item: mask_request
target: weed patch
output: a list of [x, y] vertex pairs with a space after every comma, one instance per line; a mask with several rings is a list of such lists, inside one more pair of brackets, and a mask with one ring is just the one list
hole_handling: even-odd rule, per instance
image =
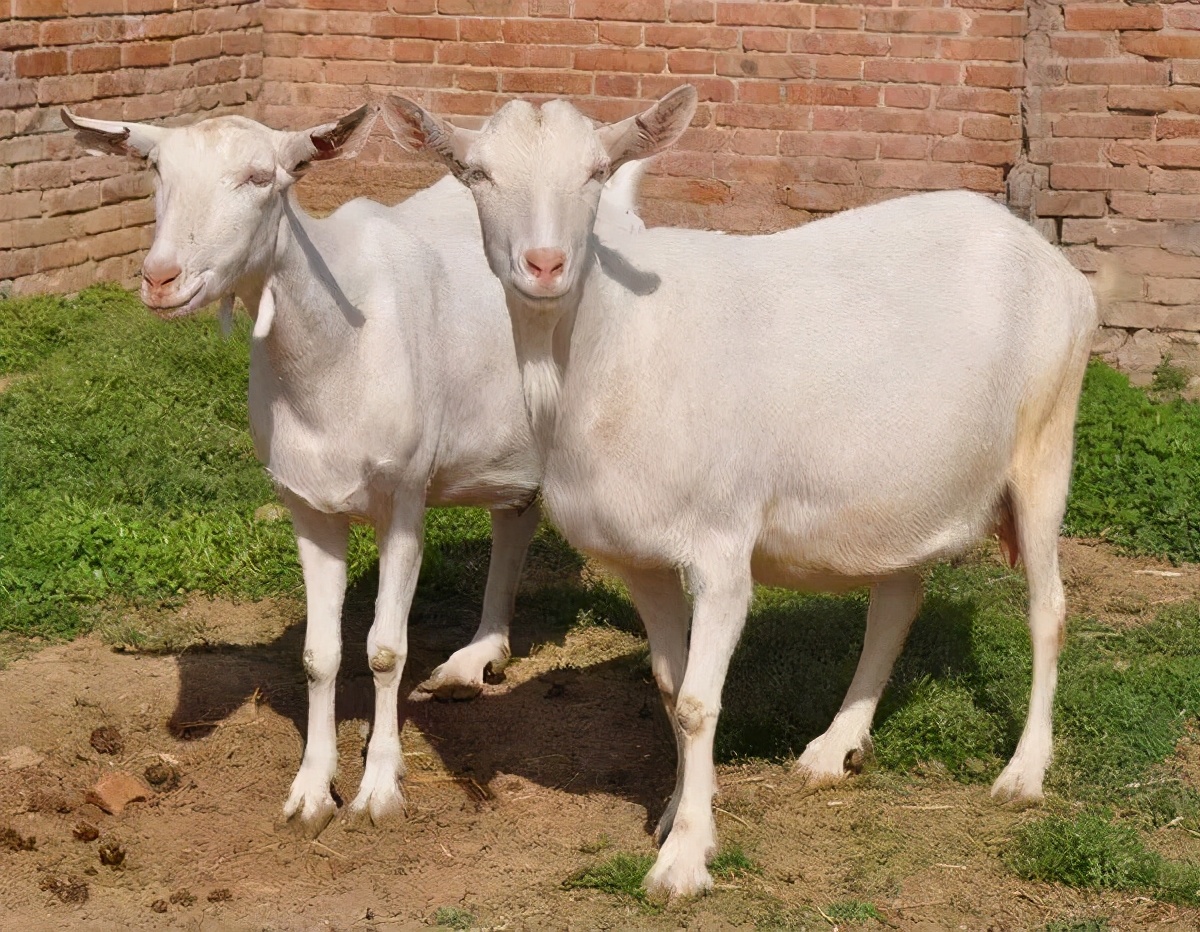
[[1025, 826], [1016, 833], [1008, 859], [1010, 866], [1023, 879], [1059, 883], [1075, 887], [1149, 892], [1165, 901], [1188, 904], [1200, 903], [1200, 866], [1170, 861], [1147, 849], [1139, 834], [1130, 827], [1113, 823], [1097, 813], [1087, 812], [1073, 818], [1051, 816]]
[[562, 883], [565, 889], [592, 889], [629, 898], [648, 910], [657, 909], [649, 899], [642, 885], [644, 879], [654, 862], [654, 856], [646, 854], [619, 853], [609, 858], [575, 872]]

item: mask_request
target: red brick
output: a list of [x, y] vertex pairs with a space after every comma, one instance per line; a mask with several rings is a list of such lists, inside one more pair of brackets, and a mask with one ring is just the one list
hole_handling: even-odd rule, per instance
[[1094, 192], [1076, 193], [1049, 191], [1038, 191], [1035, 196], [1035, 214], [1040, 217], [1103, 217], [1108, 210], [1104, 194]]
[[16, 18], [47, 18], [60, 17], [66, 14], [66, 8], [64, 0], [12, 0], [12, 15]]
[[671, 22], [712, 22], [715, 18], [715, 4], [709, 0], [671, 0], [669, 10], [669, 18]]
[[1065, 18], [1066, 28], [1070, 30], [1093, 31], [1124, 30], [1151, 30], [1163, 28], [1163, 16], [1161, 7], [1157, 5], [1143, 4], [1128, 6], [1109, 3], [1096, 5], [1072, 4], [1065, 4]]
[[863, 183], [869, 187], [908, 190], [940, 190], [960, 187], [988, 192], [1001, 190], [1004, 184], [1001, 169], [983, 166], [938, 164], [918, 161], [898, 161], [866, 162], [860, 167]]
[[1173, 111], [1200, 114], [1200, 88], [1174, 86], [1165, 88], [1115, 87], [1109, 88], [1107, 98], [1109, 107], [1115, 111], [1125, 111], [1147, 113], [1165, 113]]
[[598, 27], [598, 41], [602, 44], [606, 44], [630, 47], [636, 47], [642, 45], [643, 37], [643, 25], [635, 23], [600, 23]]
[[522, 71], [524, 72], [504, 73], [501, 77], [501, 88], [506, 93], [527, 94], [536, 93], [570, 96], [590, 94], [592, 87], [592, 75], [554, 72]]
[[[1111, 193], [1109, 200], [1113, 211], [1118, 214], [1144, 219], [1196, 220], [1196, 198], [1191, 195], [1161, 194], [1147, 194], [1116, 191]], [[1200, 268], [1196, 268], [1196, 274], [1200, 275]], [[1194, 261], [1200, 266], [1200, 258]]]
[[905, 134], [890, 134], [879, 137], [879, 159], [890, 159], [929, 160], [932, 136]]
[[815, 20], [816, 29], [843, 29], [856, 30], [861, 29], [864, 23], [865, 11], [860, 8], [847, 8], [828, 6], [821, 6], [816, 9]]
[[929, 107], [932, 97], [932, 92], [929, 88], [916, 86], [884, 86], [884, 106], [891, 107], [923, 109]]
[[121, 67], [122, 49], [116, 45], [107, 47], [91, 47], [72, 51], [70, 55], [70, 69], [72, 73], [111, 71]]
[[789, 85], [786, 90], [788, 104], [861, 107], [878, 107], [880, 94], [879, 88], [866, 85], [831, 85], [807, 83], [803, 84], [798, 83]]
[[662, 25], [645, 25], [645, 45], [673, 48], [710, 49], [728, 49], [738, 47], [738, 30], [705, 25], [687, 26]]
[[1156, 138], [1161, 139], [1195, 139], [1200, 138], [1200, 119], [1188, 119], [1161, 117], [1157, 120], [1156, 129]]
[[4, 22], [0, 19], [0, 50], [5, 50], [36, 46], [38, 42], [39, 26], [34, 22]]
[[1024, 82], [1024, 71], [1023, 66], [1015, 64], [968, 64], [966, 68], [966, 84], [972, 86], [1006, 88], [1021, 87]]
[[942, 112], [937, 110], [921, 111], [906, 109], [873, 108], [861, 111], [863, 130], [871, 132], [925, 134], [945, 136], [955, 135], [958, 131], [960, 118], [958, 114]]
[[1084, 190], [1103, 191], [1114, 190], [1147, 191], [1149, 183], [1149, 173], [1147, 169], [1139, 167], [1109, 168], [1104, 166], [1085, 165], [1052, 164], [1050, 168], [1050, 187], [1061, 190]]
[[1176, 84], [1200, 84], [1200, 62], [1188, 61], [1174, 63], [1171, 70], [1172, 81]]
[[969, 61], [999, 61], [1016, 62], [1021, 60], [1021, 43], [1016, 39], [993, 37], [977, 37], [957, 39], [943, 39], [940, 46], [941, 56], [947, 59]]
[[1122, 34], [1121, 46], [1127, 52], [1153, 59], [1200, 59], [1200, 36], [1192, 35], [1157, 33], [1149, 34]]
[[[433, 17], [395, 16], [371, 16], [368, 35], [398, 38], [415, 38], [445, 41], [453, 41], [460, 38], [460, 27], [480, 21]], [[346, 24], [348, 28], [340, 31], [353, 34], [367, 31], [359, 24], [361, 17], [355, 17], [355, 21]], [[318, 31], [328, 32], [322, 24]], [[495, 38], [499, 39], [498, 33]]]
[[712, 52], [687, 50], [674, 50], [668, 53], [668, 69], [673, 74], [713, 74], [715, 69], [715, 57]]
[[[790, 44], [792, 51], [826, 55], [885, 56], [889, 54], [890, 42], [887, 37], [859, 33], [821, 32], [793, 33]], [[891, 52], [898, 57], [904, 56], [902, 52]]]
[[1167, 170], [1153, 166], [1149, 171], [1149, 191], [1154, 192], [1189, 194], [1200, 194], [1200, 171], [1192, 171], [1175, 169]]
[[575, 53], [574, 66], [577, 70], [587, 72], [609, 71], [637, 73], [661, 73], [666, 68], [666, 54], [661, 51], [613, 49], [581, 49]]
[[736, 104], [722, 104], [717, 107], [716, 120], [718, 125], [764, 129], [795, 130], [807, 128], [809, 116], [807, 111], [799, 108], [770, 105]]
[[987, 13], [989, 14], [974, 14], [971, 18], [965, 34], [972, 36], [1014, 37], [1022, 37], [1025, 33], [1025, 15], [1021, 14]]
[[1083, 36], [1066, 34], [1051, 37], [1051, 51], [1056, 55], [1066, 58], [1094, 59], [1114, 57], [1118, 50], [1115, 38], [1108, 36]]
[[14, 56], [16, 75], [20, 77], [40, 77], [48, 75], [62, 75], [67, 73], [67, 52], [55, 49], [49, 50], [40, 49], [19, 52]]
[[787, 30], [773, 29], [747, 29], [742, 30], [742, 46], [745, 51], [774, 52], [786, 52], [788, 47], [789, 34]]
[[791, 79], [810, 79], [816, 75], [816, 69], [813, 61], [805, 57], [788, 55], [745, 55], [730, 53], [719, 53], [716, 62], [716, 70], [718, 74], [736, 77]]
[[639, 80], [636, 76], [621, 74], [603, 74], [595, 76], [595, 84], [594, 93], [605, 97], [626, 98], [636, 98], [638, 93]]
[[1071, 86], [1064, 87], [1046, 88], [1041, 94], [1041, 107], [1044, 114], [1052, 114], [1076, 111], [1099, 113], [1108, 110], [1108, 95], [1103, 87]]
[[520, 20], [505, 20], [502, 25], [502, 37], [504, 42], [522, 44], [586, 45], [595, 43], [597, 36], [596, 24], [589, 22], [579, 22], [567, 20], [548, 20], [542, 21]]
[[961, 66], [956, 63], [931, 61], [911, 62], [872, 59], [865, 62], [863, 66], [864, 80], [903, 83], [952, 85], [958, 84], [961, 78]]
[[1055, 119], [1053, 123], [1053, 132], [1054, 136], [1098, 137], [1121, 139], [1151, 138], [1154, 127], [1154, 118], [1141, 116], [1111, 115], [1068, 114]]
[[1021, 136], [1021, 128], [1019, 123], [1010, 118], [995, 116], [964, 117], [961, 130], [964, 137], [971, 139], [1006, 141], [1019, 140]]
[[628, 21], [645, 21], [660, 22], [666, 18], [667, 4], [666, 0], [576, 0], [574, 16], [578, 19], [594, 19]]
[[889, 33], [957, 34], [961, 31], [964, 16], [956, 10], [940, 9], [921, 10], [917, 9], [895, 9], [891, 10], [868, 10], [866, 14], [866, 30], [871, 31]]
[[1127, 61], [1092, 62], [1072, 62], [1068, 64], [1067, 74], [1070, 82], [1076, 84], [1143, 85], [1167, 85], [1169, 70], [1167, 64], [1132, 60]]
[[780, 26], [796, 28], [812, 28], [814, 19], [812, 6], [785, 2], [759, 3], [735, 2], [717, 3], [716, 22], [723, 24], [759, 26]]

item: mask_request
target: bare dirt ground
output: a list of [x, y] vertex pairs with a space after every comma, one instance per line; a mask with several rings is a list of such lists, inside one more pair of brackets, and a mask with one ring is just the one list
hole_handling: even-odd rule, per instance
[[[278, 823], [279, 811], [302, 752], [306, 691], [300, 665], [303, 619], [290, 603], [235, 604], [203, 600], [158, 619], [204, 644], [172, 656], [115, 650], [95, 635], [12, 658], [0, 672], [0, 929], [400, 929], [428, 927], [446, 906], [470, 912], [474, 927], [504, 929], [755, 928], [1035, 929], [1049, 922], [1106, 917], [1111, 929], [1200, 927], [1200, 913], [1128, 894], [1096, 894], [1016, 881], [995, 855], [1015, 825], [1036, 815], [996, 808], [982, 786], [964, 786], [937, 776], [869, 773], [840, 787], [809, 794], [785, 766], [723, 766], [717, 819], [723, 842], [737, 842], [762, 868], [761, 874], [720, 881], [711, 896], [653, 912], [617, 895], [562, 886], [572, 872], [618, 851], [652, 852], [649, 833], [673, 784], [673, 748], [658, 712], [642, 640], [609, 627], [578, 628], [564, 637], [518, 625], [515, 662], [481, 700], [463, 704], [410, 700], [403, 709], [408, 816], [383, 830], [354, 831], [335, 820], [316, 842], [300, 839]], [[1130, 625], [1165, 602], [1198, 596], [1200, 569], [1116, 557], [1105, 547], [1066, 540], [1063, 555], [1073, 610]], [[349, 617], [338, 697], [341, 798], [354, 795], [373, 692], [363, 648], [369, 618], [357, 610]], [[471, 632], [473, 617], [414, 619], [406, 680], [411, 688]], [[108, 771], [140, 775], [156, 763], [179, 775], [114, 817], [85, 801], [86, 792]], [[821, 917], [831, 903], [869, 900], [884, 918], [857, 925]], [[116, 754], [99, 753], [89, 738], [102, 725], [118, 729], [123, 746]], [[1177, 857], [1196, 852], [1165, 829], [1152, 843]], [[1184, 742], [1179, 764], [1200, 777], [1200, 751]], [[102, 848], [114, 859], [114, 842], [125, 854], [119, 867], [101, 863]], [[91, 841], [74, 837], [82, 822], [99, 830]]]

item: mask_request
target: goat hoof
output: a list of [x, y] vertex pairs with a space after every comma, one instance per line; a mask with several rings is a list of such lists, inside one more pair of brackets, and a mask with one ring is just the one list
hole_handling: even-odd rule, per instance
[[289, 813], [285, 809], [285, 818], [284, 827], [300, 837], [310, 840], [317, 838], [324, 830], [332, 820], [337, 810], [336, 803], [330, 798], [326, 803], [316, 806], [307, 806]]
[[713, 880], [707, 869], [703, 850], [689, 849], [685, 846], [675, 846], [674, 851], [669, 847], [664, 848], [645, 879], [644, 885], [648, 895], [658, 901], [674, 902], [680, 899], [705, 894], [713, 888]]
[[373, 826], [377, 827], [401, 819], [405, 813], [405, 802], [403, 794], [397, 785], [389, 789], [362, 790], [359, 795], [346, 810], [345, 822], [350, 828], [363, 829]]
[[998, 803], [1018, 810], [1028, 808], [1041, 802], [1043, 798], [1041, 775], [1035, 777], [1021, 772], [1021, 767], [1015, 767], [1010, 763], [994, 783], [991, 792], [992, 798]]
[[418, 691], [429, 694], [439, 699], [461, 701], [471, 700], [479, 696], [483, 689], [483, 682], [458, 679], [445, 672], [443, 666], [435, 669], [429, 678], [424, 681], [417, 687]]

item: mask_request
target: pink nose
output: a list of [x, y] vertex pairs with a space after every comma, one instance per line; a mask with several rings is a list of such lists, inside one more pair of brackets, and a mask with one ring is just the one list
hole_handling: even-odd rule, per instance
[[181, 268], [177, 263], [169, 262], [152, 262], [148, 259], [143, 265], [142, 272], [144, 281], [152, 288], [159, 289], [175, 281], [181, 273]]
[[563, 250], [556, 248], [544, 247], [529, 250], [525, 252], [523, 258], [528, 272], [540, 283], [544, 285], [550, 285], [557, 281], [562, 275], [566, 258]]

